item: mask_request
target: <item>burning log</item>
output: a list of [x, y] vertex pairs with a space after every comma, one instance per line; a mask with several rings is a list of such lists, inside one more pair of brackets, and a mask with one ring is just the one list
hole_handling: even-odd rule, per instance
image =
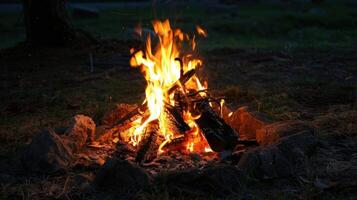
[[183, 134], [187, 131], [191, 129], [190, 128], [184, 120], [178, 109], [169, 105], [166, 105], [165, 108], [166, 117], [167, 121], [167, 126], [168, 124], [169, 130], [173, 133], [178, 133]]
[[[159, 124], [158, 119], [154, 121], [149, 123], [149, 124], [145, 131], [144, 137], [140, 143], [139, 149], [136, 158], [136, 162], [142, 163], [140, 162], [151, 160], [155, 158], [160, 145], [162, 142], [163, 138], [160, 137], [159, 132]], [[190, 128], [184, 121], [182, 117], [176, 109], [167, 105], [165, 108], [167, 123], [170, 132], [175, 133], [179, 133], [183, 134], [187, 131], [191, 129]]]
[[161, 142], [158, 141], [161, 140], [161, 139], [159, 135], [159, 122], [158, 120], [154, 120], [148, 124], [143, 135], [142, 141], [139, 144], [137, 154], [135, 160], [136, 162], [140, 163], [151, 160], [155, 158]]
[[[118, 121], [116, 126], [120, 125], [128, 120], [129, 120], [137, 115], [138, 115], [145, 112], [148, 109], [146, 101], [145, 103], [139, 106], [131, 112], [130, 112], [125, 116]], [[168, 89], [168, 94], [170, 94], [172, 93], [180, 87], [180, 84], [184, 84], [192, 77], [193, 77], [196, 72], [194, 69], [192, 69], [183, 75], [172, 87]]]
[[187, 141], [187, 139], [184, 135], [180, 135], [182, 136], [179, 136], [173, 139], [168, 143], [164, 146], [162, 150], [165, 152], [169, 150], [180, 150], [186, 147], [185, 146], [185, 145]]
[[214, 111], [207, 100], [203, 100], [203, 101], [196, 103], [196, 108], [201, 115], [200, 118], [196, 119], [195, 121], [201, 130], [205, 138], [213, 151], [220, 152], [226, 150], [233, 150], [238, 140], [238, 134]]

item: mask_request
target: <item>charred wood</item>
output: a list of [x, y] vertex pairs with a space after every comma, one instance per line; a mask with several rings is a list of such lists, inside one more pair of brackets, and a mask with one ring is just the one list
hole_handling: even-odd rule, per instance
[[159, 143], [160, 138], [159, 133], [159, 122], [158, 120], [154, 120], [148, 124], [145, 130], [145, 132], [142, 139], [139, 144], [137, 154], [135, 160], [136, 162], [141, 163], [152, 160], [156, 157], [160, 142]]
[[195, 109], [201, 114], [200, 118], [196, 119], [195, 121], [201, 130], [203, 134], [210, 146], [212, 150], [216, 152], [220, 152], [226, 150], [232, 150], [237, 143], [238, 139], [238, 133], [233, 129], [213, 110], [208, 101], [203, 101], [196, 104]]
[[184, 135], [180, 135], [182, 136], [179, 136], [173, 139], [168, 143], [164, 146], [162, 150], [166, 152], [166, 151], [170, 150], [171, 151], [180, 150], [184, 148], [185, 148], [185, 146], [187, 139]]
[[187, 131], [191, 129], [190, 128], [183, 118], [179, 111], [178, 111], [176, 107], [174, 107], [167, 105], [165, 108], [165, 113], [168, 124], [169, 129], [172, 133], [176, 133], [183, 134]]

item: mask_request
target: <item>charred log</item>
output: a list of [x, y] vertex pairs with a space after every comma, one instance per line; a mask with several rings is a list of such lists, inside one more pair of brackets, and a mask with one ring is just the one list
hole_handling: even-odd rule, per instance
[[204, 100], [196, 104], [196, 110], [201, 114], [200, 118], [195, 120], [195, 121], [201, 130], [203, 134], [210, 146], [212, 150], [216, 152], [220, 152], [226, 150], [232, 150], [237, 143], [238, 139], [238, 135], [235, 130], [230, 127], [212, 108], [207, 100]]
[[184, 135], [180, 135], [182, 136], [179, 136], [173, 139], [163, 147], [163, 151], [165, 151], [165, 152], [169, 150], [171, 151], [184, 149], [185, 147], [186, 141], [187, 143], [187, 139]]
[[156, 157], [159, 146], [162, 143], [158, 140], [160, 140], [159, 131], [159, 124], [158, 120], [154, 120], [148, 124], [146, 128], [142, 139], [140, 143], [139, 144], [137, 154], [135, 160], [136, 162], [141, 163], [147, 161], [153, 160]]
[[165, 108], [165, 113], [168, 124], [169, 130], [170, 131], [173, 133], [178, 133], [183, 134], [187, 131], [191, 129], [190, 128], [184, 120], [182, 116], [175, 106], [174, 107], [167, 105]]

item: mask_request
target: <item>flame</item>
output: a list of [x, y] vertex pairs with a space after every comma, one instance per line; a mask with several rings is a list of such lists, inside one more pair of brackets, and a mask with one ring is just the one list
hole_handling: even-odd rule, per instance
[[188, 143], [186, 149], [191, 152], [193, 152], [194, 148], [194, 144], [195, 143], [192, 142]]
[[[158, 40], [156, 47], [152, 49], [152, 42], [149, 34], [146, 41], [146, 47], [145, 51], [140, 50], [135, 52], [135, 49], [131, 49], [132, 57], [129, 64], [133, 67], [140, 67], [146, 80], [147, 86], [145, 90], [146, 97], [145, 101], [148, 107], [149, 117], [138, 119], [132, 129], [130, 136], [130, 143], [135, 146], [139, 144], [142, 139], [145, 129], [151, 121], [158, 120], [159, 124], [159, 132], [165, 140], [160, 146], [158, 153], [162, 153], [162, 147], [173, 139], [176, 133], [172, 133], [169, 129], [165, 112], [165, 103], [174, 106], [174, 95], [167, 92], [172, 85], [177, 82], [182, 74], [190, 70], [202, 65], [202, 61], [193, 57], [191, 54], [184, 55], [181, 53], [182, 43], [186, 42], [191, 45], [193, 51], [196, 45], [195, 37], [190, 38], [187, 34], [185, 34], [179, 29], [172, 29], [168, 20], [163, 21], [153, 21], [153, 28]], [[199, 146], [204, 146], [200, 149], [204, 151], [208, 146], [207, 142], [202, 138], [200, 131], [194, 120], [201, 116], [193, 116], [189, 111], [184, 111], [183, 116], [184, 119], [191, 129], [188, 134], [190, 134], [190, 138], [187, 143], [187, 150], [192, 151]], [[187, 89], [197, 91], [207, 89], [207, 84], [202, 84], [197, 76], [193, 76], [185, 85], [185, 87], [181, 86], [181, 89]], [[203, 29], [197, 27], [198, 34], [207, 35]], [[182, 66], [176, 59], [177, 58], [182, 58]], [[136, 29], [141, 31], [141, 28]]]
[[199, 26], [196, 26], [196, 30], [198, 34], [204, 37], [207, 37], [208, 34], [207, 33], [204, 29]]
[[220, 116], [223, 117], [223, 108], [225, 101], [224, 99], [221, 99], [220, 104]]
[[214, 152], [213, 151], [210, 147], [205, 147], [204, 152], [208, 152], [206, 153], [210, 152]]
[[233, 114], [233, 112], [230, 112], [228, 115], [228, 117], [231, 117]]

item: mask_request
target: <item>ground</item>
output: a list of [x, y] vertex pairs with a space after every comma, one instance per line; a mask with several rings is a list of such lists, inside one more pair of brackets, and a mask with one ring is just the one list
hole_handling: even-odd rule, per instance
[[[225, 96], [228, 104], [232, 109], [246, 104], [279, 120], [296, 119], [307, 120], [316, 124], [319, 139], [334, 148], [327, 151], [322, 148], [314, 155], [319, 158], [311, 161], [312, 169], [317, 166], [332, 171], [338, 180], [345, 180], [342, 174], [349, 173], [352, 178], [357, 176], [355, 171], [357, 124], [356, 96], [357, 60], [356, 38], [357, 32], [357, 7], [336, 1], [318, 6], [306, 3], [257, 5], [253, 4], [190, 6], [181, 5], [164, 9], [157, 8], [154, 15], [152, 8], [106, 10], [100, 12], [100, 17], [93, 19], [74, 19], [73, 25], [103, 39], [97, 45], [60, 48], [29, 49], [23, 44], [11, 47], [24, 39], [24, 29], [21, 16], [14, 14], [1, 14], [0, 34], [3, 39], [0, 54], [1, 77], [0, 124], [0, 171], [8, 171], [18, 150], [29, 142], [33, 135], [48, 127], [59, 127], [66, 126], [73, 115], [80, 113], [91, 116], [97, 124], [104, 114], [116, 103], [138, 103], [143, 100], [144, 82], [139, 71], [130, 68], [128, 64], [130, 47], [141, 45], [129, 37], [132, 29], [139, 21], [145, 28], [150, 28], [150, 21], [156, 16], [162, 19], [171, 18], [175, 26], [183, 28], [187, 32], [193, 32], [197, 24], [208, 30], [208, 38], [198, 39], [198, 50], [205, 63], [202, 76], [206, 78], [213, 93]], [[344, 187], [336, 187], [324, 192], [315, 180], [300, 181], [297, 187], [300, 199], [353, 197], [357, 185], [352, 181]], [[281, 190], [277, 191], [282, 183], [278, 182], [256, 182], [247, 189], [255, 198], [286, 199], [291, 197]], [[22, 184], [1, 186], [2, 198], [31, 198], [29, 191], [33, 185], [38, 184], [38, 179], [29, 179]], [[160, 188], [140, 193], [139, 198], [169, 199], [171, 195]], [[96, 65], [93, 73], [90, 72], [89, 59], [90, 52], [100, 61], [109, 61], [114, 63]], [[63, 177], [55, 178], [59, 183], [64, 182]], [[328, 157], [324, 160], [319, 159], [324, 156]]]

